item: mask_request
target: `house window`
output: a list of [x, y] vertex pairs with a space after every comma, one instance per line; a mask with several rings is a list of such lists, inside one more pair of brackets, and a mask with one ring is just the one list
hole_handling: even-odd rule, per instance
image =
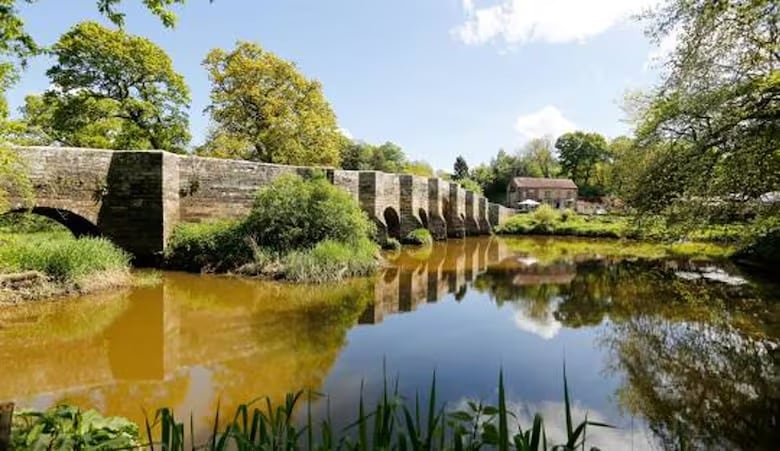
[[545, 192], [545, 199], [550, 199], [551, 197], [551, 191], [547, 190]]

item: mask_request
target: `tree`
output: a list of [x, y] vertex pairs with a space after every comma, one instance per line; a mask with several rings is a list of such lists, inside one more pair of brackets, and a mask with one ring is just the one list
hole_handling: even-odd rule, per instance
[[189, 140], [187, 109], [189, 102], [189, 91], [182, 76], [174, 71], [171, 60], [162, 49], [147, 39], [129, 35], [120, 30], [111, 30], [93, 22], [83, 22], [65, 33], [54, 46], [52, 52], [58, 62], [46, 72], [54, 86], [40, 98], [28, 97], [23, 119], [32, 126], [38, 128], [55, 143], [73, 146], [97, 146], [116, 149], [158, 149], [183, 152]]
[[[24, 24], [15, 6], [20, 0], [0, 0], [0, 204], [3, 203], [9, 189], [13, 188], [22, 193], [31, 193], [29, 180], [25, 177], [17, 156], [3, 145], [9, 137], [24, 132], [19, 123], [8, 121], [8, 111], [5, 93], [15, 80], [17, 68], [13, 60], [21, 61], [21, 66], [25, 66], [28, 58], [40, 53], [41, 49], [30, 34], [25, 31]], [[184, 3], [184, 0], [143, 0], [144, 6], [161, 19], [164, 25], [170, 27], [175, 24], [175, 16], [168, 8], [174, 4]], [[99, 12], [105, 15], [118, 26], [124, 24], [124, 15], [116, 9], [123, 0], [97, 0], [96, 4]], [[29, 4], [37, 0], [24, 0]]]
[[427, 162], [420, 160], [416, 161], [412, 161], [405, 164], [403, 169], [403, 173], [415, 175], [425, 177], [434, 177], [434, 171], [432, 167]]
[[321, 84], [302, 75], [293, 63], [287, 62], [256, 44], [247, 42], [238, 42], [235, 49], [228, 51], [217, 49], [212, 50], [203, 62], [212, 84], [211, 103], [207, 108], [219, 133], [229, 136], [231, 140], [241, 140], [251, 144], [248, 159], [281, 164], [310, 165], [338, 165], [340, 151], [346, 144], [346, 138], [340, 133], [335, 115], [323, 94]]
[[780, 8], [774, 0], [737, 1], [671, 0], [646, 15], [649, 36], [658, 42], [675, 34], [677, 45], [665, 65], [665, 78], [658, 87], [647, 95], [636, 114], [636, 146], [648, 155], [646, 167], [637, 174], [637, 184], [652, 183], [653, 190], [627, 199], [640, 213], [661, 213], [671, 218], [675, 212], [686, 212], [685, 218], [701, 220], [714, 217], [734, 204], [758, 199], [764, 193], [780, 190], [780, 56], [777, 45], [780, 40]]
[[528, 142], [524, 149], [524, 155], [527, 156], [535, 171], [539, 172], [542, 177], [549, 178], [554, 177], [558, 171], [558, 164], [552, 150], [553, 146], [550, 137], [546, 137], [540, 138], [535, 138]]
[[462, 156], [458, 156], [455, 161], [454, 165], [453, 180], [460, 180], [465, 179], [469, 177], [469, 169], [467, 164], [465, 160]]
[[555, 146], [558, 149], [561, 167], [564, 173], [573, 179], [575, 183], [580, 186], [580, 194], [601, 194], [593, 192], [603, 187], [594, 186], [592, 178], [596, 170], [597, 164], [606, 160], [607, 154], [607, 142], [603, 136], [597, 133], [588, 133], [579, 131], [562, 134], [556, 141]]

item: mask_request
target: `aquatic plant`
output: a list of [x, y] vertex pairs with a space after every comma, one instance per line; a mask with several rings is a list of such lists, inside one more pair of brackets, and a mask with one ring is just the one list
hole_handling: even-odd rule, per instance
[[[577, 425], [573, 422], [568, 384], [564, 367], [564, 399], [566, 426], [566, 442], [561, 444], [549, 443], [541, 415], [536, 413], [532, 424], [525, 428], [516, 421], [516, 415], [508, 409], [503, 374], [499, 373], [497, 406], [469, 401], [466, 410], [448, 411], [446, 404], [437, 402], [437, 380], [434, 372], [428, 395], [427, 409], [421, 406], [419, 394], [415, 395], [413, 403], [399, 395], [397, 379], [391, 388], [385, 376], [382, 391], [372, 410], [367, 408], [362, 385], [356, 419], [344, 429], [337, 429], [329, 414], [320, 424], [315, 424], [312, 414], [312, 403], [316, 397], [315, 393], [301, 391], [287, 395], [283, 404], [275, 406], [267, 397], [239, 406], [226, 426], [221, 426], [222, 419], [218, 408], [215, 415], [211, 436], [202, 445], [193, 443], [194, 433], [192, 425], [188, 436], [185, 423], [178, 421], [169, 407], [158, 410], [152, 420], [147, 419], [145, 426], [150, 448], [158, 447], [167, 451], [183, 451], [188, 443], [194, 448], [213, 451], [232, 450], [389, 450], [452, 450], [475, 451], [483, 448], [522, 451], [585, 449], [587, 426], [612, 427], [606, 424], [591, 421], [586, 418]], [[305, 422], [296, 421], [296, 412], [301, 402], [306, 402]]]

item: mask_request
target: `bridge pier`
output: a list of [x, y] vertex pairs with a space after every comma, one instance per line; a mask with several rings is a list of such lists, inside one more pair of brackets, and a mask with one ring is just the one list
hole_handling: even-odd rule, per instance
[[466, 190], [465, 195], [465, 227], [467, 235], [479, 235], [480, 233], [479, 225], [477, 219], [477, 199], [475, 193]]
[[486, 197], [480, 196], [478, 199], [478, 215], [477, 217], [478, 227], [481, 234], [490, 234], [492, 230], [491, 224], [488, 218], [488, 201]]
[[465, 191], [456, 182], [449, 182], [449, 197], [447, 205], [447, 211], [445, 212], [447, 224], [447, 234], [449, 238], [462, 238], [466, 236], [465, 221]]
[[435, 240], [443, 240], [447, 238], [447, 224], [445, 218], [445, 204], [449, 195], [449, 187], [447, 183], [438, 178], [428, 178], [428, 228]]

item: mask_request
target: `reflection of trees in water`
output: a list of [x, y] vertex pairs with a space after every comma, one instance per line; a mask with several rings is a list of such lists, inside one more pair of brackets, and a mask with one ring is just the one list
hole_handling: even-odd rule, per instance
[[[611, 263], [591, 261], [576, 264], [576, 275], [569, 284], [560, 283], [518, 284], [518, 274], [528, 274], [529, 268], [520, 266], [488, 271], [475, 281], [474, 288], [490, 294], [499, 305], [508, 303], [528, 317], [537, 319], [540, 327], [552, 310], [555, 318], [568, 328], [602, 324], [609, 317], [602, 344], [613, 350], [612, 370], [624, 375], [625, 382], [617, 394], [621, 405], [630, 412], [645, 417], [664, 448], [679, 448], [682, 439], [693, 448], [766, 449], [779, 438], [777, 422], [780, 417], [780, 378], [778, 374], [778, 320], [780, 313], [775, 288], [764, 285], [735, 286], [701, 280], [684, 280], [674, 274], [681, 267], [696, 270], [697, 265], [683, 262], [653, 262], [643, 261]], [[544, 272], [543, 266], [533, 269], [538, 274]]]
[[641, 316], [613, 325], [605, 342], [614, 352], [614, 369], [625, 375], [625, 383], [618, 393], [621, 405], [631, 412], [644, 416], [661, 443], [667, 448], [677, 448], [686, 443], [696, 449], [772, 449], [779, 438], [777, 421], [780, 416], [780, 381], [778, 377], [778, 351], [776, 343], [751, 337], [725, 323], [689, 323], [655, 317]]

